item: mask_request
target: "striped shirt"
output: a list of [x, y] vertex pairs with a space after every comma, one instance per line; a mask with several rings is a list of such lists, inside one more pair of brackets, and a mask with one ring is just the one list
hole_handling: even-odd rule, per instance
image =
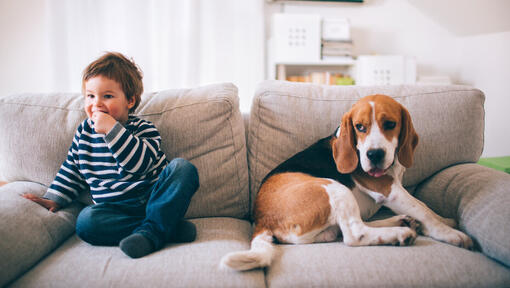
[[68, 152], [67, 157], [46, 193], [43, 197], [54, 201], [63, 207], [75, 200], [81, 191], [90, 191], [92, 198], [95, 203], [118, 201], [146, 195], [151, 187], [158, 179], [159, 175], [168, 163], [165, 154], [160, 150], [161, 138], [155, 126], [150, 122], [130, 115], [127, 122], [123, 127], [118, 121], [107, 135], [96, 133], [93, 128], [91, 119], [84, 120], [77, 129], [71, 146]]

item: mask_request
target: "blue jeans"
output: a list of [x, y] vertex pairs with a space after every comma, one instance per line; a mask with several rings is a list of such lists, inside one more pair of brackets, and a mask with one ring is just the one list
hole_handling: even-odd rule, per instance
[[172, 237], [180, 220], [184, 217], [192, 197], [199, 186], [199, 179], [197, 170], [193, 164], [181, 158], [176, 158], [170, 162], [160, 175], [158, 180], [154, 185], [148, 199], [145, 197], [109, 203], [101, 203], [85, 207], [78, 216], [76, 226], [76, 233], [83, 240], [93, 245], [110, 246], [116, 246], [124, 238], [134, 233], [140, 233], [152, 241], [157, 251], [164, 246]]

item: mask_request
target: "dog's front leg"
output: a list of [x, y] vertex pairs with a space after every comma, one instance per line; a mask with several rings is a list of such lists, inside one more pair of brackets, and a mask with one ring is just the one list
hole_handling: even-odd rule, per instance
[[410, 195], [408, 191], [403, 188], [401, 184], [394, 183], [392, 186], [391, 192], [384, 200], [383, 205], [389, 208], [398, 214], [406, 214], [420, 221], [422, 225], [422, 233], [437, 240], [449, 243], [456, 246], [471, 249], [473, 245], [471, 238], [464, 233], [450, 227], [455, 224], [448, 219], [445, 219], [435, 213], [422, 202]]

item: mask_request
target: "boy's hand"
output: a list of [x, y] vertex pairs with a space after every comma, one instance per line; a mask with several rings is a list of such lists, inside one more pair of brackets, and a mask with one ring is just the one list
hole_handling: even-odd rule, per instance
[[94, 123], [93, 125], [96, 132], [102, 134], [108, 134], [115, 124], [116, 124], [117, 120], [116, 120], [111, 116], [110, 115], [103, 112], [93, 112], [91, 119]]
[[36, 195], [27, 193], [28, 194], [23, 194], [22, 197], [37, 203], [52, 212], [55, 212], [60, 209], [60, 205], [55, 202], [51, 200], [42, 198]]

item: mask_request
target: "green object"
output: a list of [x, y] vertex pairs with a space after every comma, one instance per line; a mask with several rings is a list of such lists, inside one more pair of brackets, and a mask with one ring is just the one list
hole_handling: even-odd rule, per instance
[[481, 158], [478, 162], [478, 164], [495, 169], [501, 171], [505, 172], [510, 174], [510, 156], [503, 156], [505, 157], [501, 157]]
[[336, 79], [336, 85], [354, 85], [354, 80], [352, 78], [348, 77], [341, 77]]

